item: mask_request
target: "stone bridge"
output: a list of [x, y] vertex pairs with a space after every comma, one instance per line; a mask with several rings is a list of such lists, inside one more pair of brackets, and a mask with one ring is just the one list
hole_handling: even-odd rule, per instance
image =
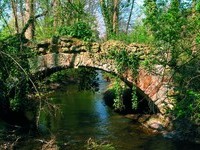
[[170, 87], [170, 79], [169, 72], [166, 76], [167, 69], [159, 65], [155, 65], [153, 71], [149, 72], [142, 67], [142, 64], [137, 70], [138, 74], [135, 78], [133, 74], [129, 69], [125, 69], [122, 74], [118, 72], [115, 60], [107, 58], [109, 51], [113, 50], [119, 51], [123, 49], [127, 51], [129, 55], [137, 55], [140, 60], [140, 65], [145, 59], [146, 55], [148, 55], [150, 48], [144, 45], [134, 43], [127, 45], [124, 43], [117, 41], [108, 41], [100, 43], [92, 42], [86, 42], [70, 37], [62, 37], [58, 38], [53, 38], [40, 43], [33, 47], [38, 52], [38, 56], [29, 60], [30, 61], [31, 73], [35, 75], [44, 75], [49, 72], [55, 72], [63, 69], [70, 68], [86, 67], [90, 67], [112, 73], [118, 75], [126, 84], [130, 86], [134, 84], [137, 88], [138, 92], [148, 100], [156, 105], [159, 109], [160, 113], [165, 114], [167, 109], [171, 109], [173, 106], [173, 104], [169, 97], [169, 95], [172, 91]]

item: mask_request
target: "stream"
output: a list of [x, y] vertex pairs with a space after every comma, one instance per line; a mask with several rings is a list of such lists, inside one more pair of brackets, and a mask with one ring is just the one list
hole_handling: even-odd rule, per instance
[[[103, 93], [108, 85], [108, 83], [104, 80], [102, 78], [101, 74], [99, 74], [99, 88], [100, 88], [98, 92], [86, 91], [79, 91], [77, 85], [70, 85], [65, 88], [56, 91], [49, 95], [52, 101], [60, 107], [61, 111], [62, 112], [58, 113], [53, 117], [47, 112], [41, 114], [40, 123], [42, 125], [51, 132], [51, 134], [55, 137], [57, 145], [61, 150], [65, 149], [74, 150], [81, 150], [88, 149], [84, 146], [87, 144], [88, 139], [93, 139], [101, 143], [106, 142], [111, 144], [117, 150], [184, 150], [193, 150], [200, 149], [199, 145], [185, 142], [178, 141], [174, 141], [171, 139], [167, 139], [159, 135], [154, 135], [148, 134], [142, 131], [139, 124], [135, 123], [121, 115], [118, 114], [104, 104], [103, 97]], [[25, 142], [17, 149], [24, 150], [32, 150], [39, 149], [37, 144], [32, 144], [29, 139], [29, 142]], [[3, 124], [0, 121], [0, 127], [2, 128]]]
[[47, 126], [52, 131], [56, 138], [59, 143], [66, 143], [70, 141], [73, 145], [73, 149], [84, 149], [84, 145], [88, 142], [85, 142], [90, 138], [94, 139], [98, 141], [107, 141], [113, 145], [117, 150], [168, 150], [183, 149], [187, 150], [192, 149], [192, 150], [200, 148], [199, 145], [183, 142], [173, 141], [170, 139], [163, 138], [161, 135], [149, 135], [141, 130], [139, 124], [134, 123], [129, 119], [116, 113], [104, 104], [103, 97], [103, 92], [107, 89], [108, 83], [102, 77], [101, 73], [99, 73], [99, 91], [94, 93], [90, 91], [78, 91], [77, 85], [71, 85], [61, 91], [57, 91], [50, 96], [56, 104], [60, 105], [62, 112], [61, 114], [57, 114], [56, 118], [49, 117], [45, 115], [42, 117], [43, 119], [41, 122]]

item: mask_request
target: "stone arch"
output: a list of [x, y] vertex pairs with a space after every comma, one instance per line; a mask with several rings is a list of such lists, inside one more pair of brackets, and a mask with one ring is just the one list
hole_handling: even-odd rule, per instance
[[[94, 68], [115, 74], [118, 74], [115, 64], [114, 60], [104, 59], [105, 53], [98, 52], [94, 53], [88, 52], [76, 52], [74, 53], [50, 53], [42, 55], [37, 56], [29, 60], [30, 67], [31, 73], [33, 76], [38, 75], [42, 76], [42, 73], [53, 72], [68, 68], [89, 67]], [[159, 66], [157, 66], [158, 72], [160, 72], [159, 75], [155, 74], [151, 74], [149, 73], [143, 69], [139, 69], [137, 79], [133, 79], [132, 75], [130, 71], [126, 71], [124, 74], [120, 75], [120, 77], [126, 84], [130, 86], [134, 83], [136, 85], [137, 89], [140, 93], [142, 95], [151, 102], [155, 104], [157, 107], [160, 113], [165, 114], [167, 109], [171, 108], [172, 104], [168, 97], [167, 98], [168, 88], [166, 84], [168, 83], [168, 79], [166, 77], [162, 76], [163, 68]]]

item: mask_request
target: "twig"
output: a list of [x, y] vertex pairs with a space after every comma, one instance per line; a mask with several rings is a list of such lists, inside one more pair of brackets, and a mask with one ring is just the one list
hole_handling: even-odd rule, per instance
[[21, 137], [19, 137], [11, 144], [11, 148], [12, 150], [14, 146], [15, 146], [19, 139], [21, 139]]

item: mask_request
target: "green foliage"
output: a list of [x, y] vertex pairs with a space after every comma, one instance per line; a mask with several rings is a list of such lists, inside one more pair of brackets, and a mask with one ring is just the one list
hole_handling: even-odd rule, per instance
[[200, 122], [200, 111], [199, 113], [200, 107], [200, 85], [196, 83], [200, 83], [200, 79], [199, 66], [200, 60], [198, 56], [197, 58], [192, 60], [186, 64], [182, 66], [175, 72], [174, 79], [175, 83], [179, 86], [176, 86], [175, 90], [177, 94], [176, 95], [177, 104], [174, 111], [178, 118], [188, 118], [195, 123], [199, 124]]
[[79, 85], [79, 89], [82, 90], [95, 90], [96, 86], [96, 79], [97, 73], [94, 69], [88, 68], [80, 68], [76, 69], [68, 69], [57, 72], [51, 75], [47, 80], [51, 83], [56, 82], [63, 83], [67, 82], [68, 83], [75, 83]]
[[137, 43], [141, 43], [148, 44], [152, 42], [153, 38], [150, 34], [149, 36], [148, 30], [145, 25], [141, 24], [137, 24], [133, 29], [133, 30], [130, 34], [131, 43], [135, 42]]
[[121, 84], [120, 85], [120, 80], [117, 78], [113, 86], [114, 91], [115, 95], [114, 104], [113, 105], [115, 110], [123, 111], [122, 110], [124, 109], [123, 98], [122, 99], [123, 95], [123, 90], [124, 90]]
[[10, 35], [10, 31], [8, 27], [4, 27], [3, 29], [0, 29], [0, 40], [2, 40], [8, 38]]
[[28, 74], [29, 70], [29, 67], [27, 58], [34, 54], [29, 49], [25, 47], [24, 48], [24, 43], [28, 42], [24, 38], [19, 35], [14, 35], [16, 36], [11, 36], [0, 41], [0, 65], [1, 63], [0, 72], [0, 78], [2, 79], [3, 83], [6, 87], [4, 88], [4, 92], [10, 103], [11, 110], [18, 111], [25, 109], [25, 105], [27, 104], [26, 94], [28, 93], [29, 87], [28, 83], [29, 81], [26, 75], [22, 70], [20, 67], [22, 67]]
[[47, 80], [51, 83], [60, 82], [70, 80], [69, 77], [70, 75], [76, 78], [76, 73], [75, 75], [74, 71], [69, 69], [70, 70], [64, 70], [57, 72], [53, 74], [49, 77], [48, 78]]
[[39, 41], [49, 39], [56, 35], [55, 29], [54, 31], [52, 27], [53, 26], [52, 23], [52, 21], [53, 23], [52, 18], [47, 18], [49, 19], [45, 19], [45, 21], [40, 23], [37, 27], [36, 25], [36, 30], [35, 35], [36, 33], [35, 37], [37, 41]]
[[92, 31], [92, 36], [90, 31], [92, 26], [92, 29], [96, 26], [94, 14], [90, 13], [91, 9], [95, 9], [94, 8], [90, 8], [87, 1], [83, 0], [74, 0], [69, 2], [67, 1], [55, 1], [57, 2], [53, 3], [50, 1], [40, 1], [40, 2], [36, 7], [37, 10], [35, 10], [36, 14], [41, 14], [41, 12], [45, 12], [53, 7], [53, 11], [49, 11], [43, 16], [37, 19], [37, 21], [35, 24], [36, 32], [35, 30], [36, 35], [35, 38], [37, 41], [44, 40], [51, 38], [53, 36], [66, 35], [75, 36], [79, 38], [81, 38], [85, 40], [89, 40], [95, 37], [96, 39], [96, 35], [94, 36], [97, 32], [96, 30], [95, 33]]
[[136, 94], [136, 88], [134, 84], [132, 87], [132, 99], [131, 97], [132, 105], [132, 109], [136, 110], [138, 107], [138, 98]]
[[153, 38], [151, 35], [149, 35], [147, 28], [142, 24], [137, 24], [130, 33], [127, 33], [121, 32], [115, 35], [111, 35], [110, 38], [110, 39], [123, 41], [124, 42], [128, 44], [131, 43], [137, 43], [148, 44], [152, 42]]
[[161, 5], [157, 4], [155, 1], [147, 2], [146, 3], [146, 14], [147, 16], [145, 20], [145, 25], [149, 27], [152, 35], [154, 39], [153, 43], [156, 48], [157, 62], [155, 63], [159, 63], [165, 66], [168, 65], [171, 67], [177, 67], [178, 64], [185, 63], [179, 61], [183, 56], [187, 55], [191, 55], [191, 50], [192, 44], [195, 39], [194, 35], [196, 34], [197, 30], [197, 18], [192, 18], [192, 16], [190, 8], [181, 8], [182, 4], [175, 0], [171, 2], [169, 9], [168, 7], [168, 3], [167, 2]]
[[[182, 94], [182, 99], [178, 101], [176, 108], [175, 106], [174, 113], [176, 114], [177, 118], [189, 118], [193, 123], [198, 124], [200, 123], [200, 94], [199, 92], [195, 92], [191, 90], [189, 90], [184, 93], [184, 98]], [[177, 98], [180, 99], [180, 96]]]
[[17, 111], [20, 110], [21, 104], [23, 103], [21, 103], [19, 98], [18, 100], [16, 96], [15, 98], [11, 99], [10, 100], [10, 106], [13, 111]]
[[173, 111], [174, 115], [178, 118], [186, 118], [192, 120], [197, 123], [199, 123], [199, 117], [200, 111], [199, 99], [200, 87], [198, 83], [200, 79], [199, 68], [200, 58], [199, 47], [199, 33], [200, 25], [199, 23], [200, 15], [198, 11], [199, 2], [193, 3], [194, 5], [190, 2], [182, 2], [175, 0], [170, 1], [170, 6], [167, 1], [163, 1], [163, 3], [157, 3], [153, 0], [149, 1], [145, 1], [145, 10], [146, 15], [145, 24], [150, 30], [154, 40], [152, 44], [157, 48], [152, 51], [153, 57], [149, 57], [155, 59], [154, 61], [150, 60], [146, 61], [148, 65], [152, 66], [155, 64], [159, 64], [170, 68], [175, 88], [175, 92], [176, 106]]
[[80, 68], [79, 73], [78, 71], [79, 81], [79, 89], [82, 90], [86, 90], [90, 89], [95, 90], [93, 89], [97, 87], [94, 86], [97, 86], [96, 81], [97, 72], [93, 69], [91, 68]]
[[[137, 76], [139, 65], [139, 59], [137, 55], [128, 53], [125, 49], [119, 51], [115, 50], [111, 50], [109, 53], [109, 56], [107, 56], [111, 59], [114, 59], [117, 67], [118, 72], [121, 74], [123, 74], [125, 71], [130, 70], [132, 73], [133, 78], [136, 78]], [[114, 85], [114, 88], [116, 97], [114, 100], [114, 105], [115, 109], [122, 110], [124, 107], [122, 97], [123, 91], [124, 89], [120, 83], [119, 79], [117, 77], [116, 82]], [[138, 102], [136, 94], [136, 88], [133, 84], [132, 91], [132, 107], [133, 109], [137, 109]]]
[[117, 68], [118, 72], [121, 73], [125, 73], [123, 72], [129, 69], [131, 70], [135, 78], [137, 74], [137, 70], [139, 66], [139, 60], [138, 56], [133, 53], [129, 53], [124, 49], [118, 51], [113, 49], [114, 50], [109, 51], [108, 59], [109, 57], [109, 59], [113, 59], [115, 61]]
[[94, 38], [92, 29], [91, 28], [89, 24], [83, 21], [80, 21], [70, 26], [63, 26], [58, 29], [58, 31], [59, 35], [64, 36], [64, 35], [68, 35], [74, 37], [82, 39], [86, 41], [90, 41]]
[[87, 141], [87, 145], [85, 146], [87, 149], [88, 150], [115, 150], [114, 146], [111, 144], [107, 142], [102, 142], [96, 141], [93, 139], [89, 138]]
[[[116, 78], [114, 83], [113, 86], [113, 91], [115, 96], [113, 106], [115, 110], [117, 110], [121, 111], [125, 109], [125, 106], [123, 100], [123, 95], [126, 88], [123, 84], [121, 80], [118, 78]], [[135, 110], [138, 108], [138, 98], [136, 94], [136, 88], [133, 84], [132, 89], [132, 94], [131, 92], [132, 98], [131, 96], [132, 109]]]

